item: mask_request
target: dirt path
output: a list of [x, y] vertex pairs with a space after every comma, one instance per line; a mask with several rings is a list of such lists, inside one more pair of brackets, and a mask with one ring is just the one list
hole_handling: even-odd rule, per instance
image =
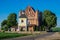
[[54, 34], [49, 36], [45, 36], [44, 38], [42, 37], [43, 38], [38, 38], [34, 40], [60, 40], [60, 33], [57, 32], [55, 33]]

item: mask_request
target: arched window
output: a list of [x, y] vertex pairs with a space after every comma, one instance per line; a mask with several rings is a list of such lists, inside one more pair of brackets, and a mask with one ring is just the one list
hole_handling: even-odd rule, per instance
[[30, 8], [29, 10], [29, 15], [30, 13]]
[[21, 24], [22, 23], [25, 21], [21, 20]]

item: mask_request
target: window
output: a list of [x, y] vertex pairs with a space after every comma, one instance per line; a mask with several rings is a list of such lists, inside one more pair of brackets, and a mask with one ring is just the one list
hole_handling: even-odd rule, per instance
[[24, 12], [21, 13], [24, 14]]
[[29, 10], [29, 15], [30, 13], [30, 8]]
[[29, 13], [30, 15], [30, 10]]
[[21, 20], [21, 24], [22, 23], [25, 21]]
[[29, 10], [30, 12], [30, 9]]

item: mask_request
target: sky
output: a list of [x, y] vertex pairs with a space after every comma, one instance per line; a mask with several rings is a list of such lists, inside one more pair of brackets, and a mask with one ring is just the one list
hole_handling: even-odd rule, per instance
[[1, 26], [1, 22], [6, 19], [7, 19], [8, 15], [11, 13], [16, 13], [18, 17], [19, 13], [20, 10], [25, 10], [28, 5], [29, 5], [35, 9], [36, 10], [42, 11], [43, 12], [45, 10], [49, 10], [55, 13], [57, 17], [57, 27], [59, 27], [60, 25], [60, 0], [0, 0], [0, 24]]

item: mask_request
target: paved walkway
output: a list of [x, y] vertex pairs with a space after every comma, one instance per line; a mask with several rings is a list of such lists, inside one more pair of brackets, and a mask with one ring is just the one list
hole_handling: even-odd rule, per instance
[[37, 40], [60, 40], [60, 33], [58, 32], [57, 32], [52, 35], [47, 36], [40, 38], [34, 39]]
[[6, 39], [3, 40], [36, 40], [40, 38], [43, 38], [47, 36], [49, 36], [55, 34], [51, 32], [51, 34], [49, 31], [49, 33], [41, 35], [35, 35], [31, 36], [21, 37], [16, 38]]

